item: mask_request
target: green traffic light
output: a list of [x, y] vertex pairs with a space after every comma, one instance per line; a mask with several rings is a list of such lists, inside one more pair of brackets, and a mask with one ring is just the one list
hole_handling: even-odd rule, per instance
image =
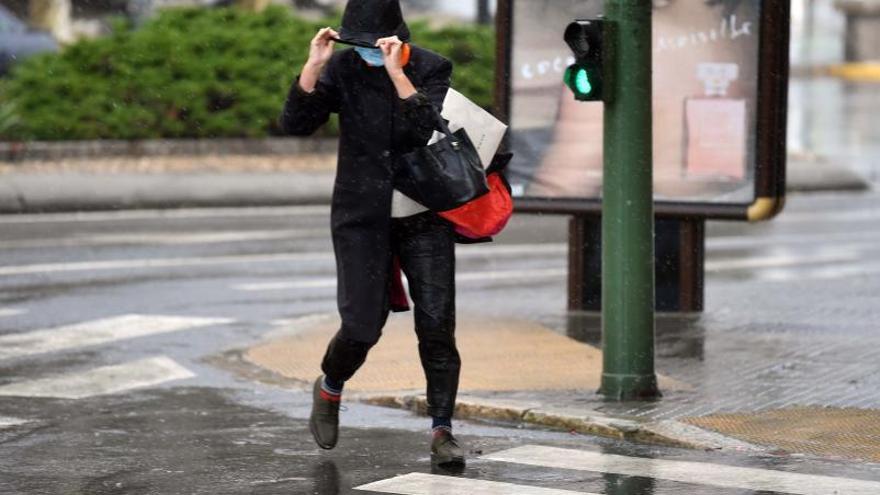
[[582, 94], [587, 95], [591, 93], [593, 88], [589, 76], [588, 71], [584, 68], [579, 68], [576, 75], [575, 80], [575, 86], [578, 92]]
[[564, 77], [564, 82], [575, 94], [576, 99], [583, 101], [591, 101], [600, 98], [593, 94], [597, 92], [597, 86], [593, 79], [593, 73], [586, 67], [576, 64], [567, 68]]
[[577, 101], [589, 102], [593, 101], [606, 102], [606, 96], [603, 90], [606, 84], [604, 72], [606, 68], [604, 58], [605, 50], [603, 46], [605, 39], [605, 29], [606, 23], [601, 19], [580, 19], [568, 25], [565, 31], [563, 38], [571, 50], [573, 62], [567, 69], [564, 75], [564, 83], [572, 92]]

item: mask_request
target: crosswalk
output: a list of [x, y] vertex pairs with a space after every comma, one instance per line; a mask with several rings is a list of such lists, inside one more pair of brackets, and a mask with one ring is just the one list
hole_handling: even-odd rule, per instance
[[[526, 445], [482, 456], [480, 460], [496, 463], [502, 463], [560, 470], [570, 473], [574, 479], [577, 472], [589, 472], [636, 477], [686, 484], [681, 487], [699, 485], [721, 489], [733, 489], [796, 495], [875, 495], [880, 493], [880, 482], [767, 469], [735, 466], [713, 463], [634, 457], [583, 450], [535, 445]], [[431, 495], [439, 493], [465, 493], [473, 495], [596, 495], [590, 492], [516, 484], [499, 481], [419, 473], [410, 473], [359, 486], [354, 490], [403, 495]], [[690, 493], [687, 488], [674, 493]]]
[[205, 326], [227, 324], [231, 320], [214, 318], [200, 318], [165, 316], [148, 316], [132, 314], [114, 317], [54, 328], [0, 336], [0, 360], [66, 350], [110, 343], [116, 341], [184, 330]]
[[444, 493], [448, 494], [497, 495], [507, 494], [512, 495], [598, 495], [585, 492], [579, 492], [567, 490], [513, 484], [504, 482], [490, 481], [420, 473], [408, 474], [358, 487], [355, 489], [384, 493], [388, 493], [404, 495], [429, 495]]
[[160, 385], [170, 381], [186, 379], [196, 375], [168, 357], [161, 356], [138, 360], [118, 365], [105, 366], [76, 373], [66, 373], [44, 378], [0, 386], [0, 396], [33, 397], [45, 397], [71, 399], [81, 399], [99, 395], [118, 393], [138, 388]]
[[[232, 323], [232, 319], [158, 315], [129, 314], [91, 320], [69, 325], [10, 334], [0, 336], [0, 362], [25, 357], [53, 353], [75, 352], [126, 341], [176, 332], [207, 329]], [[158, 355], [126, 362], [79, 370], [65, 370], [49, 376], [15, 381], [0, 385], [0, 397], [44, 397], [70, 399], [82, 399], [99, 395], [112, 394], [192, 378], [195, 374], [168, 356]]]
[[825, 476], [693, 462], [639, 458], [585, 451], [538, 446], [524, 446], [485, 456], [486, 459], [541, 467], [601, 472], [631, 476], [643, 476], [649, 473], [651, 478], [687, 483], [700, 484], [726, 488], [735, 488], [759, 491], [770, 491], [801, 495], [822, 495], [833, 494], [866, 495], [880, 493], [880, 482], [845, 479]]

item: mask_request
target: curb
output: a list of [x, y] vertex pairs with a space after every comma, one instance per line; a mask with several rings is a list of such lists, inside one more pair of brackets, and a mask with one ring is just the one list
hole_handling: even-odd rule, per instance
[[[743, 452], [766, 452], [770, 449], [745, 442], [674, 420], [644, 421], [611, 417], [594, 411], [559, 409], [521, 401], [504, 401], [474, 397], [458, 397], [455, 413], [456, 418], [508, 423], [523, 423], [555, 429], [647, 444], [681, 448]], [[427, 407], [425, 395], [364, 395], [354, 398], [361, 402], [372, 405], [407, 410], [425, 416]]]
[[210, 174], [173, 174], [151, 175], [120, 174], [108, 175], [69, 174], [48, 178], [35, 175], [0, 175], [0, 213], [32, 213], [157, 208], [287, 206], [330, 204], [334, 173]]
[[172, 174], [150, 175], [119, 174], [109, 175], [67, 174], [49, 177], [37, 175], [17, 174], [0, 175], [0, 213], [25, 213], [157, 208], [287, 206], [329, 204], [333, 188], [334, 172], [320, 173], [205, 174]]

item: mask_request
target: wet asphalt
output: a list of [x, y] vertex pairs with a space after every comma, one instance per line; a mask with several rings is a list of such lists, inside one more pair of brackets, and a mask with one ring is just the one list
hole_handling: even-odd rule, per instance
[[[306, 423], [310, 399], [305, 390], [277, 387], [216, 365], [216, 357], [289, 331], [291, 319], [334, 311], [333, 265], [326, 207], [132, 212], [0, 217], [0, 338], [130, 315], [225, 319], [220, 323], [93, 344], [71, 341], [57, 349], [24, 356], [0, 356], [0, 388], [30, 382], [32, 395], [0, 396], [0, 494], [280, 493], [303, 494], [367, 493], [352, 490], [362, 484], [412, 472], [429, 472], [427, 420], [406, 412], [350, 403], [343, 413], [343, 439], [336, 451], [322, 451], [313, 445]], [[731, 328], [758, 323], [776, 331], [787, 322], [839, 322], [840, 334], [855, 339], [876, 327], [880, 289], [880, 211], [875, 193], [796, 196], [780, 220], [765, 224], [712, 223], [709, 227], [709, 260], [734, 264], [708, 272], [707, 307], [702, 326]], [[734, 455], [653, 447], [511, 425], [490, 425], [458, 421], [455, 429], [471, 452], [469, 468], [455, 476], [590, 493], [639, 495], [767, 493], [633, 476], [534, 467], [483, 460], [479, 456], [521, 445], [547, 445], [632, 456], [696, 461], [880, 481], [880, 466], [773, 455]], [[459, 314], [494, 314], [536, 319], [551, 324], [565, 318], [565, 275], [546, 275], [565, 266], [566, 218], [550, 216], [520, 216], [495, 245], [460, 249], [458, 273], [478, 274], [458, 285]], [[89, 370], [158, 357], [169, 359], [187, 371], [190, 377], [74, 399], [39, 397], [40, 379], [67, 377], [89, 381]], [[686, 377], [702, 352], [689, 333], [660, 338], [661, 371]], [[292, 281], [301, 285], [270, 287]]]

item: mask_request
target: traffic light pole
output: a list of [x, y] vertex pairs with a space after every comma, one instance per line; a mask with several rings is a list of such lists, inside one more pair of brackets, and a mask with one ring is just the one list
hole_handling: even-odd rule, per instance
[[659, 395], [654, 367], [654, 262], [652, 170], [652, 63], [651, 2], [644, 0], [605, 0], [605, 18], [611, 27], [606, 33], [604, 66], [610, 78], [605, 87], [607, 93], [604, 117], [604, 170], [602, 232], [602, 310], [603, 370], [600, 393], [610, 399], [623, 400], [654, 398]]

